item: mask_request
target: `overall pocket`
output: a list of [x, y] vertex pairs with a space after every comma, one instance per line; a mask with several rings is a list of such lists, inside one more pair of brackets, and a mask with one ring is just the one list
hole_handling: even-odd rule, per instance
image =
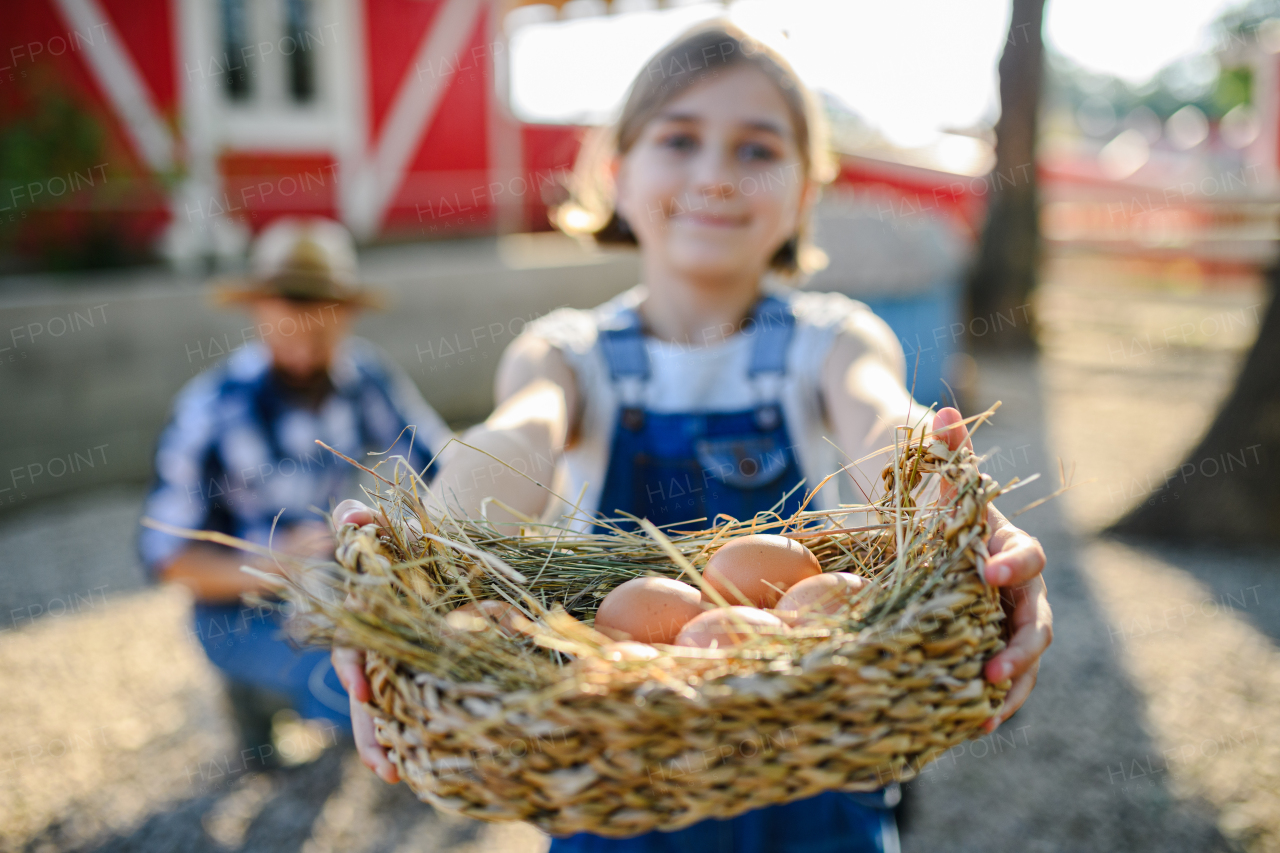
[[789, 465], [790, 456], [786, 448], [780, 446], [774, 436], [749, 436], [699, 439], [695, 445], [696, 455], [703, 468], [705, 476], [737, 489], [754, 490], [771, 485], [782, 477]]

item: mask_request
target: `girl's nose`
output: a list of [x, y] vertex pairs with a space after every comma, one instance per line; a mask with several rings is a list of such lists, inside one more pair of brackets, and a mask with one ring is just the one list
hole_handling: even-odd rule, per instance
[[732, 197], [736, 191], [732, 159], [716, 146], [707, 145], [703, 150], [694, 165], [693, 180], [693, 189], [705, 198], [717, 198], [726, 199]]

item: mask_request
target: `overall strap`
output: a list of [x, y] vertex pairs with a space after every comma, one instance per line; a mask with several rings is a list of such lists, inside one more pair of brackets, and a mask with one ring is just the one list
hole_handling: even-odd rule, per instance
[[768, 295], [758, 303], [752, 315], [755, 322], [753, 350], [747, 374], [757, 398], [755, 404], [757, 425], [763, 430], [775, 430], [782, 422], [782, 412], [779, 403], [787, 370], [787, 355], [796, 325], [795, 315], [788, 303], [777, 296]]
[[650, 366], [644, 343], [640, 317], [634, 309], [622, 310], [617, 317], [607, 325], [602, 325], [599, 330], [599, 340], [613, 381], [618, 382], [626, 377], [644, 381], [650, 377]]
[[[768, 295], [759, 301], [752, 313], [754, 342], [748, 373], [752, 377], [770, 373], [785, 374], [787, 354], [796, 324], [795, 317], [788, 303], [776, 296]], [[634, 309], [625, 309], [611, 323], [600, 328], [598, 337], [614, 383], [626, 378], [646, 381], [650, 376], [650, 366], [644, 342], [640, 317]]]
[[618, 392], [621, 405], [621, 422], [631, 430], [638, 430], [644, 426], [643, 393], [651, 374], [649, 359], [645, 348], [641, 319], [635, 309], [625, 309], [613, 320], [599, 328], [599, 342], [610, 372], [611, 379]]
[[788, 349], [795, 330], [796, 320], [790, 304], [775, 295], [767, 295], [757, 303], [752, 316], [755, 322], [755, 339], [748, 373], [753, 379], [763, 374], [785, 374]]
[[[796, 325], [795, 316], [789, 304], [777, 296], [767, 295], [758, 302], [752, 312], [754, 342], [748, 369], [748, 376], [757, 390], [757, 406], [762, 427], [771, 428], [781, 419], [776, 404], [787, 369], [787, 355]], [[599, 328], [599, 342], [613, 382], [619, 390], [623, 422], [630, 427], [638, 429], [643, 423], [642, 405], [643, 391], [651, 373], [640, 316], [634, 309], [624, 309], [614, 319]]]

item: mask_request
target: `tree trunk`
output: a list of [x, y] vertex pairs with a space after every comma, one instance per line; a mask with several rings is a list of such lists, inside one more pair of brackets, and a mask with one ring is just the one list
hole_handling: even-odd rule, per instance
[[999, 64], [1001, 114], [996, 126], [996, 166], [988, 181], [988, 211], [978, 253], [968, 279], [969, 342], [972, 348], [991, 350], [1025, 350], [1033, 347], [1029, 298], [1036, 282], [1039, 253], [1038, 208], [1035, 157], [1039, 102], [1043, 73], [1042, 25], [1045, 0], [1013, 0], [1009, 33]]
[[1112, 527], [1111, 532], [1176, 540], [1239, 544], [1280, 544], [1280, 387], [1280, 298], [1280, 264], [1267, 271], [1272, 298], [1259, 330], [1258, 338], [1240, 373], [1234, 389], [1196, 449], [1177, 468], [1166, 473], [1167, 480], [1161, 488]]

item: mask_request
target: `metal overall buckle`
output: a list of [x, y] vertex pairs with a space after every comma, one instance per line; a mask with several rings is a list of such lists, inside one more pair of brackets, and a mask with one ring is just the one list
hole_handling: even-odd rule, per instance
[[620, 419], [623, 426], [630, 431], [636, 432], [642, 429], [645, 423], [645, 413], [643, 409], [639, 407], [629, 406], [624, 406], [621, 411]]
[[765, 404], [757, 407], [754, 414], [756, 425], [762, 430], [771, 431], [777, 428], [782, 420], [781, 410], [777, 404]]

